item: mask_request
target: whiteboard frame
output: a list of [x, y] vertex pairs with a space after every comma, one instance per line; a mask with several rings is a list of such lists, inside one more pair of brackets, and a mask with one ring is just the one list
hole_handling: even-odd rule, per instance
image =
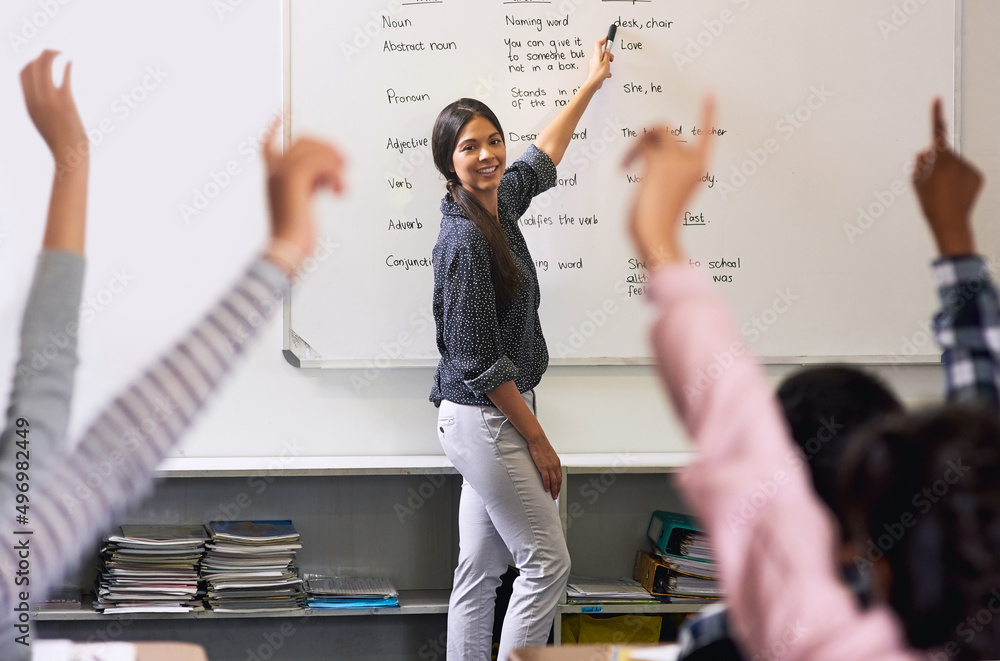
[[[378, 357], [342, 359], [303, 359], [294, 351], [291, 323], [291, 295], [286, 295], [283, 300], [282, 355], [291, 366], [301, 369], [384, 369], [437, 367], [438, 359], [395, 359]], [[843, 364], [876, 366], [893, 365], [941, 365], [941, 359], [938, 355], [916, 356], [902, 356], [872, 355], [868, 356], [760, 356], [756, 359], [763, 365], [790, 365]], [[954, 148], [962, 154], [964, 129], [963, 114], [963, 64], [964, 0], [955, 0], [955, 41], [953, 106], [955, 115], [952, 119]], [[292, 132], [291, 19], [291, 0], [283, 0], [283, 58], [284, 116], [282, 149], [290, 144]], [[657, 364], [654, 356], [634, 357], [550, 358], [549, 366], [648, 366]]]

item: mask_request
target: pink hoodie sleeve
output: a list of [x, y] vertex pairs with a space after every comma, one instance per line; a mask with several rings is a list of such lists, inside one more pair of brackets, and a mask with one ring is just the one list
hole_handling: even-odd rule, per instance
[[776, 401], [759, 366], [737, 332], [736, 322], [723, 298], [698, 271], [683, 264], [659, 269], [651, 281], [651, 297], [656, 309], [652, 338], [662, 379], [678, 415], [697, 448], [698, 458], [680, 477], [680, 487], [713, 541], [735, 631], [749, 661], [778, 659], [782, 661], [905, 660], [920, 658], [908, 652], [894, 617], [887, 608], [878, 607], [862, 612], [850, 593], [837, 579], [833, 556], [835, 538], [832, 518], [813, 493], [805, 465], [793, 446]]

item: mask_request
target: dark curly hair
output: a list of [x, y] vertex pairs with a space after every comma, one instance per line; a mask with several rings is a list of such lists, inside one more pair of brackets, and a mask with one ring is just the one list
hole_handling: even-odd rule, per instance
[[860, 550], [858, 563], [887, 561], [893, 577], [887, 600], [899, 615], [911, 645], [924, 649], [949, 645], [957, 660], [970, 660], [1000, 657], [1000, 423], [996, 411], [978, 407], [953, 405], [913, 414], [893, 416], [856, 434], [845, 451], [838, 494], [848, 533]]
[[846, 366], [821, 366], [802, 369], [785, 379], [778, 388], [777, 394], [793, 438], [807, 460], [814, 488], [826, 505], [840, 517], [836, 507], [836, 480], [841, 458], [851, 436], [860, 428], [887, 415], [899, 413], [905, 409], [890, 389], [878, 378], [857, 368]]

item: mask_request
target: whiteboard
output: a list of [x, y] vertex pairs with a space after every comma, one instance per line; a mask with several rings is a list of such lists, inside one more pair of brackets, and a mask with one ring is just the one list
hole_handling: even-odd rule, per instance
[[[291, 112], [291, 135], [316, 134], [338, 142], [350, 158], [350, 194], [342, 205], [322, 205], [321, 249], [286, 305], [284, 347], [289, 363], [304, 367], [384, 367], [434, 363], [438, 359], [431, 308], [433, 273], [429, 257], [439, 229], [443, 181], [432, 165], [430, 131], [439, 109], [461, 96], [477, 97], [496, 110], [505, 132], [510, 163], [583, 82], [593, 45], [613, 21], [620, 24], [613, 75], [593, 100], [558, 171], [561, 185], [537, 198], [520, 223], [539, 271], [542, 325], [554, 364], [648, 363], [646, 273], [627, 238], [626, 211], [639, 172], [621, 170], [622, 157], [644, 129], [666, 120], [687, 140], [697, 131], [717, 130], [713, 160], [682, 228], [691, 263], [714, 281], [734, 307], [744, 338], [757, 354], [771, 361], [931, 362], [939, 356], [928, 326], [935, 304], [928, 264], [935, 253], [910, 187], [908, 169], [913, 153], [929, 144], [929, 100], [942, 95], [948, 117], [955, 117], [957, 4], [854, 0], [823, 4], [729, 0], [682, 3], [653, 0], [389, 0], [332, 3], [325, 0], [298, 0], [291, 4], [286, 43], [286, 102]], [[710, 89], [719, 101], [716, 127], [698, 127], [700, 98]]]

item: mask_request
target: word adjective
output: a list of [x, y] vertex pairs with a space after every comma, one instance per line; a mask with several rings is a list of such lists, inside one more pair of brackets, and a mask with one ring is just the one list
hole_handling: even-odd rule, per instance
[[429, 267], [433, 266], [433, 258], [428, 257], [418, 258], [397, 258], [393, 255], [389, 255], [385, 261], [386, 266], [393, 268], [401, 267], [408, 271], [412, 267]]
[[544, 19], [539, 18], [523, 19], [517, 18], [511, 15], [506, 15], [506, 25], [518, 27], [535, 27], [537, 31], [541, 32], [544, 26], [554, 27], [561, 26], [569, 26], [569, 17], [566, 16], [561, 19]]
[[409, 139], [389, 138], [386, 145], [386, 150], [393, 149], [398, 151], [402, 154], [405, 149], [428, 148], [429, 146], [429, 138], [425, 137], [423, 138], [411, 138]]
[[523, 226], [533, 227], [541, 227], [544, 225], [554, 225], [552, 218], [548, 216], [544, 216], [540, 214], [531, 214], [533, 215], [520, 218], [518, 222]]
[[582, 269], [584, 265], [582, 257], [580, 259], [574, 262], [557, 262], [558, 267], [560, 270], [571, 269]]
[[633, 94], [637, 93], [642, 94], [647, 94], [651, 92], [656, 93], [662, 93], [662, 85], [650, 83], [648, 89], [644, 89], [642, 85], [632, 82], [628, 82], [623, 85], [624, 92], [627, 94]]
[[409, 190], [413, 188], [412, 184], [405, 177], [401, 180], [399, 180], [394, 177], [390, 176], [390, 178], [386, 180], [390, 188], [394, 190], [406, 188], [405, 189]]
[[386, 92], [387, 94], [387, 101], [390, 105], [427, 101], [431, 98], [429, 94], [407, 95], [398, 96], [393, 88], [388, 88]]
[[705, 226], [708, 222], [705, 218], [703, 213], [694, 214], [690, 212], [685, 212], [683, 219], [683, 225], [688, 226]]
[[416, 229], [418, 230], [423, 228], [423, 224], [417, 219], [411, 221], [395, 220], [390, 219], [388, 222], [388, 231], [397, 230], [411, 230]]
[[673, 21], [666, 21], [654, 18], [649, 19], [644, 22], [639, 19], [623, 19], [620, 17], [613, 23], [618, 27], [638, 29], [644, 29], [659, 28], [668, 29], [673, 26]]
[[[386, 40], [383, 47], [383, 52], [414, 52], [428, 50], [425, 46], [424, 42], [411, 43], [399, 42], [394, 42]], [[429, 51], [436, 51], [457, 50], [457, 45], [455, 41], [449, 42], [429, 42]]]
[[598, 224], [598, 219], [596, 215], [577, 218], [566, 214], [560, 214], [558, 218], [558, 225], [565, 225], [590, 226]]

